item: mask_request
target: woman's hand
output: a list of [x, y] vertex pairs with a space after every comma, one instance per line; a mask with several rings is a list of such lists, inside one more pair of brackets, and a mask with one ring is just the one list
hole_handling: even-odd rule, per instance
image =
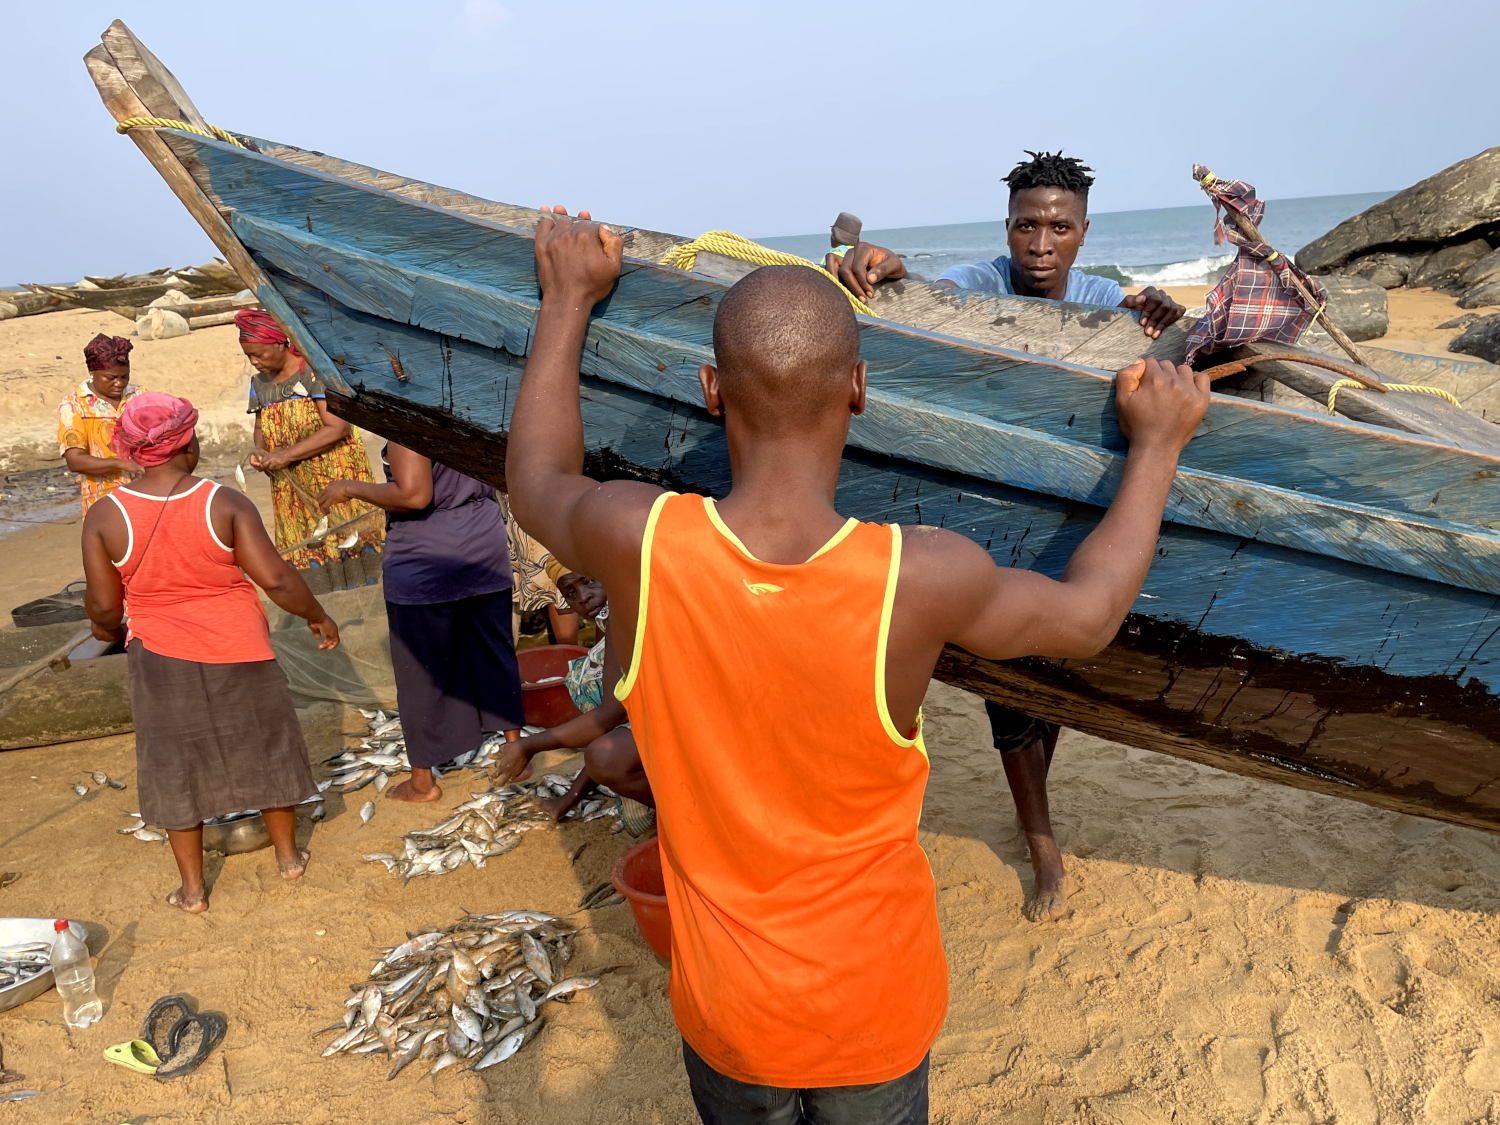
[[527, 737], [511, 742], [507, 742], [500, 756], [490, 768], [490, 775], [494, 781], [501, 783], [523, 780], [529, 776], [531, 769], [531, 755], [527, 748]]
[[319, 649], [329, 650], [337, 647], [339, 643], [339, 632], [336, 623], [325, 613], [320, 617], [313, 617], [308, 619], [308, 626], [311, 632], [319, 638]]
[[252, 467], [261, 472], [268, 473], [284, 469], [292, 462], [285, 450], [253, 453], [248, 460]]
[[334, 480], [318, 494], [317, 499], [319, 505], [325, 513], [329, 512], [336, 506], [350, 500], [353, 496], [351, 487], [355, 482], [348, 480]]

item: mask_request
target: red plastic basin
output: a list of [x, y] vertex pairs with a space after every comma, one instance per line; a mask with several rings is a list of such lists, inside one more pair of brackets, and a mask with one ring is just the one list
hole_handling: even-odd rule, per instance
[[629, 902], [638, 928], [653, 952], [664, 961], [671, 962], [671, 920], [665, 890], [658, 839], [654, 837], [634, 846], [618, 860], [613, 871], [612, 884]]
[[566, 677], [570, 661], [586, 654], [589, 650], [583, 646], [559, 644], [522, 649], [517, 654], [522, 682], [524, 714], [527, 725], [553, 728], [581, 714], [570, 698], [564, 679], [556, 679], [548, 683], [538, 683], [553, 677]]

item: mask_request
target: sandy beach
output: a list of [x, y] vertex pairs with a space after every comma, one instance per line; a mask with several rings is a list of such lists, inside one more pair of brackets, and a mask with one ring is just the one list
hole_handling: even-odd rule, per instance
[[[1032, 876], [980, 699], [934, 682], [925, 701], [932, 772], [919, 836], [932, 864], [950, 972], [951, 1009], [931, 1060], [934, 1122], [1142, 1124], [1215, 1122], [1460, 1125], [1500, 1118], [1500, 837], [1253, 780], [1069, 732], [1060, 741], [1051, 787], [1055, 823], [1071, 882], [1073, 914], [1055, 923], [1030, 924], [1019, 913]], [[403, 832], [434, 824], [481, 786], [457, 775], [436, 807], [377, 800], [374, 821], [362, 827], [356, 810], [372, 792], [328, 799], [328, 819], [310, 829], [311, 868], [299, 884], [283, 884], [270, 850], [208, 863], [212, 909], [193, 918], [162, 903], [177, 881], [168, 849], [115, 834], [138, 806], [131, 736], [0, 753], [0, 869], [21, 874], [0, 892], [0, 916], [70, 916], [88, 924], [106, 1017], [83, 1032], [65, 1028], [55, 991], [0, 1016], [3, 1064], [40, 1096], [5, 1106], [4, 1120], [20, 1124], [182, 1121], [212, 1125], [614, 1122], [648, 1125], [695, 1122], [666, 993], [666, 973], [637, 934], [627, 906], [572, 913], [632, 842], [603, 821], [529, 833], [519, 848], [485, 866], [404, 885], [362, 854], [396, 850]], [[381, 1059], [318, 1056], [346, 998], [382, 948], [462, 913], [513, 908], [568, 914], [582, 928], [575, 965], [616, 967], [598, 988], [555, 1010], [542, 1034], [517, 1057], [480, 1075], [447, 1072], [428, 1083], [415, 1066], [388, 1084]], [[73, 312], [0, 323], [0, 388], [6, 449], [38, 449], [28, 467], [56, 466], [52, 406], [83, 377], [79, 348], [94, 332], [122, 330], [113, 314]], [[228, 1016], [228, 1038], [204, 1067], [176, 1083], [159, 1083], [104, 1062], [103, 1048], [135, 1036], [151, 1001], [178, 992]], [[194, 398], [232, 446], [247, 376], [231, 328], [136, 347], [137, 380]], [[78, 578], [76, 508], [0, 537], [5, 609]], [[1450, 297], [1393, 290], [1391, 335], [1442, 355], [1436, 324], [1457, 314]], [[356, 741], [366, 724], [352, 707], [320, 703], [299, 712], [315, 764]], [[78, 797], [70, 786], [101, 769], [129, 785]], [[556, 756], [543, 766], [571, 773], [579, 759]]]

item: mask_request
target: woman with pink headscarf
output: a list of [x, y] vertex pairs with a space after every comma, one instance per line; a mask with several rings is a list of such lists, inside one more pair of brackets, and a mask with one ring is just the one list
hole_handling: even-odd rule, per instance
[[144, 470], [133, 482], [118, 487], [88, 512], [81, 531], [87, 608], [96, 638], [126, 640], [141, 817], [167, 831], [182, 881], [166, 902], [194, 914], [207, 909], [208, 894], [203, 875], [202, 821], [248, 808], [262, 810], [282, 877], [290, 882], [303, 874], [310, 856], [295, 843], [295, 805], [317, 792], [287, 683], [271, 649], [268, 622], [251, 580], [279, 607], [304, 619], [325, 650], [338, 645], [338, 628], [272, 544], [253, 503], [241, 493], [193, 475], [199, 450], [194, 428], [199, 413], [187, 399], [145, 391], [124, 404], [115, 440], [119, 454]]
[[283, 552], [301, 543], [288, 557], [294, 568], [321, 567], [340, 559], [380, 550], [384, 539], [384, 522], [361, 500], [349, 500], [328, 510], [329, 525], [336, 527], [364, 514], [366, 518], [348, 529], [356, 540], [346, 548], [337, 545], [348, 540], [342, 533], [312, 545], [307, 543], [325, 512], [309, 501], [336, 479], [374, 483], [370, 463], [357, 429], [327, 410], [325, 386], [270, 314], [260, 310], [242, 310], [234, 316], [241, 348], [255, 369], [250, 388], [249, 412], [255, 415], [252, 467], [271, 476], [276, 545]]

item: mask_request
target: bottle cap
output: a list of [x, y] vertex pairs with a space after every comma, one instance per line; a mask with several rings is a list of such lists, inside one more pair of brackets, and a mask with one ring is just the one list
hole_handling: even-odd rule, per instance
[[68, 921], [64, 919], [59, 919], [54, 921], [54, 932], [61, 932], [68, 929]]

